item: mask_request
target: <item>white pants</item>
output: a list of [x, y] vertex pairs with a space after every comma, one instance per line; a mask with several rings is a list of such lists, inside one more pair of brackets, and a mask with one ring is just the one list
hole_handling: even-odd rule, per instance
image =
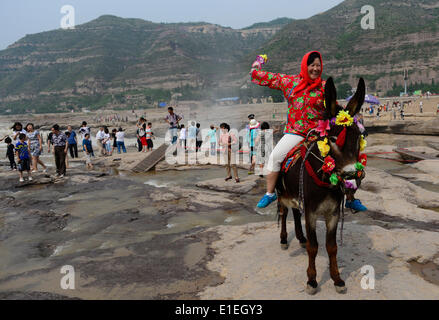
[[278, 143], [273, 150], [269, 158], [267, 166], [268, 171], [273, 172], [279, 172], [281, 168], [282, 163], [289, 152], [305, 138], [299, 135], [291, 134], [285, 134]]

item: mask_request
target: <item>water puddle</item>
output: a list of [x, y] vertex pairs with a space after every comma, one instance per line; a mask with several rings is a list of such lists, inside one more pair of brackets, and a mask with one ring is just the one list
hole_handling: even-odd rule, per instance
[[430, 262], [423, 264], [416, 262], [413, 261], [409, 263], [410, 265], [410, 271], [415, 274], [421, 277], [425, 280], [429, 282], [439, 286], [439, 266], [432, 262]]
[[439, 142], [439, 137], [432, 136], [412, 135], [385, 134], [383, 133], [373, 133], [375, 134], [370, 134], [367, 138], [369, 146], [384, 145], [394, 145], [399, 148], [407, 148], [421, 146], [428, 146], [428, 142]]
[[439, 208], [434, 207], [430, 207], [420, 206], [420, 208], [428, 210], [434, 211], [439, 213]]
[[439, 184], [429, 183], [431, 182], [419, 181], [412, 181], [412, 183], [420, 187], [429, 191], [435, 192], [439, 193]]
[[168, 183], [161, 182], [157, 180], [152, 179], [144, 182], [145, 185], [149, 185], [158, 188], [163, 188], [167, 187], [171, 185], [171, 182], [166, 182]]

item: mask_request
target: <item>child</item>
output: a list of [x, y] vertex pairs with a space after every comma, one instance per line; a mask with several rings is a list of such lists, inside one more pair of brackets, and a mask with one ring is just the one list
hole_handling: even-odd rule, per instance
[[183, 123], [180, 127], [180, 143], [182, 148], [186, 149], [186, 129]]
[[250, 149], [249, 154], [250, 152], [250, 167], [248, 173], [249, 175], [254, 174], [255, 167], [256, 163], [256, 156], [257, 154], [255, 150], [255, 141], [257, 136], [258, 136], [260, 129], [260, 124], [257, 120], [253, 119], [250, 120], [248, 135], [248, 140]]
[[93, 151], [92, 144], [89, 133], [86, 133], [82, 142], [83, 150], [85, 155], [87, 168], [89, 169], [93, 169], [93, 165], [91, 161], [91, 156], [95, 157], [94, 156], [94, 152]]
[[139, 135], [142, 147], [142, 152], [146, 152], [147, 150], [148, 142], [147, 144], [146, 133], [146, 123], [143, 122], [139, 127], [139, 131], [138, 135]]
[[149, 122], [147, 127], [145, 131], [146, 141], [147, 143], [147, 147], [148, 151], [152, 151], [153, 147], [153, 143], [152, 139], [154, 138], [155, 140], [155, 137], [152, 131], [152, 124], [153, 123]]
[[23, 175], [23, 171], [27, 171], [28, 175], [28, 180], [31, 181], [33, 180], [31, 176], [30, 167], [30, 147], [25, 141], [27, 138], [26, 134], [22, 133], [20, 133], [18, 139], [19, 137], [19, 141], [17, 143], [15, 148], [18, 161], [19, 165], [18, 167], [20, 179], [19, 180], [20, 182], [24, 182]]
[[273, 130], [270, 130], [269, 124], [267, 122], [263, 122], [260, 127], [261, 131], [259, 135], [255, 138], [255, 144], [257, 151], [256, 153], [257, 155], [256, 163], [259, 165], [259, 176], [263, 178], [263, 170], [266, 158], [271, 154], [273, 147]]
[[15, 171], [17, 170], [17, 166], [15, 160], [14, 151], [14, 147], [12, 143], [12, 139], [10, 137], [6, 137], [5, 142], [7, 145], [7, 152], [6, 154], [10, 162], [11, 170]]

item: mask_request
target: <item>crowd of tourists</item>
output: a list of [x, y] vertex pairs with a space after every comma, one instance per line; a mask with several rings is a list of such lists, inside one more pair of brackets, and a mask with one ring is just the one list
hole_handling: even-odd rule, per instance
[[[236, 155], [239, 154], [243, 146], [239, 144], [239, 139], [228, 123], [222, 123], [218, 126], [214, 124], [210, 124], [209, 128], [205, 134], [202, 133], [201, 124], [196, 121], [190, 121], [187, 128], [182, 122], [184, 116], [174, 113], [173, 107], [169, 107], [167, 115], [165, 119], [169, 126], [168, 130], [170, 143], [174, 145], [188, 153], [197, 152], [208, 150], [209, 156], [214, 157], [220, 155], [225, 166], [227, 175], [225, 181], [233, 180], [232, 171], [235, 178], [235, 183], [240, 183], [237, 167], [237, 162]], [[254, 114], [248, 116], [248, 123], [246, 126], [246, 134], [243, 140], [247, 146], [250, 165], [248, 175], [258, 174], [263, 178], [263, 172], [266, 156], [270, 155], [272, 148], [272, 138], [273, 132], [267, 122], [260, 123], [255, 118]], [[204, 150], [202, 150], [202, 146], [206, 146]]]
[[[20, 183], [24, 181], [23, 173], [27, 172], [27, 179], [32, 182], [32, 173], [38, 172], [39, 165], [46, 174], [48, 166], [39, 158], [43, 153], [43, 145], [47, 143], [47, 153], [53, 153], [56, 170], [56, 177], [63, 178], [66, 174], [66, 170], [69, 166], [69, 159], [78, 158], [81, 151], [88, 169], [93, 169], [93, 159], [97, 156], [111, 156], [114, 152], [121, 153], [128, 153], [125, 144], [125, 132], [122, 127], [110, 129], [106, 126], [100, 126], [95, 135], [96, 146], [93, 146], [91, 136], [93, 132], [84, 120], [77, 131], [70, 124], [64, 132], [58, 124], [53, 125], [45, 140], [40, 130], [36, 129], [33, 123], [29, 123], [24, 126], [18, 121], [11, 127], [12, 134], [1, 139], [7, 144], [7, 157], [10, 163], [11, 170], [18, 171], [20, 178]], [[200, 152], [203, 144], [209, 147], [209, 155], [213, 157], [219, 154], [223, 157], [227, 172], [226, 181], [232, 180], [232, 170], [236, 181], [240, 182], [237, 169], [236, 152], [240, 147], [238, 138], [227, 123], [211, 124], [207, 132], [203, 136], [200, 123], [191, 120], [187, 128], [182, 124], [183, 116], [175, 113], [172, 107], [168, 107], [168, 113], [164, 119], [169, 124], [170, 144], [177, 144], [177, 148], [183, 148], [185, 152]], [[265, 155], [271, 153], [270, 145], [265, 141], [272, 141], [272, 132], [267, 122], [259, 123], [253, 114], [248, 116], [247, 134], [244, 140], [248, 147], [250, 165], [249, 174], [254, 174], [257, 170], [262, 177]], [[142, 152], [151, 152], [154, 147], [153, 140], [156, 138], [152, 130], [152, 123], [147, 121], [142, 115], [136, 124], [137, 151]]]
[[[43, 153], [43, 144], [47, 143], [47, 153], [54, 155], [54, 160], [56, 168], [56, 177], [63, 178], [69, 165], [69, 158], [74, 159], [79, 157], [79, 151], [82, 151], [86, 164], [87, 169], [93, 169], [93, 165], [92, 160], [95, 156], [91, 136], [91, 130], [86, 121], [83, 121], [77, 132], [69, 124], [66, 131], [62, 131], [58, 124], [53, 125], [45, 140], [42, 133], [36, 129], [33, 123], [28, 123], [24, 128], [21, 122], [15, 122], [11, 128], [13, 133], [2, 138], [1, 137], [0, 141], [4, 141], [7, 145], [6, 157], [8, 158], [11, 170], [18, 171], [20, 177], [19, 181], [23, 183], [24, 179], [23, 173], [27, 171], [27, 177], [28, 181], [32, 181], [32, 173], [38, 172], [38, 165], [42, 166], [42, 172], [47, 173], [47, 165], [39, 158]], [[101, 126], [96, 134], [96, 139], [99, 155], [106, 156], [111, 156], [116, 149], [118, 153], [127, 152], [125, 145], [125, 132], [121, 127], [110, 130], [107, 126]]]

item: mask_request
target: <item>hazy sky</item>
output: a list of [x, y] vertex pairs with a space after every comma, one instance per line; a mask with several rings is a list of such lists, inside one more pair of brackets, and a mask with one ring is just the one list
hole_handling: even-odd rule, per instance
[[288, 17], [298, 19], [306, 18], [327, 10], [342, 2], [342, 0], [277, 0], [273, 1], [263, 0], [152, 0], [6, 0], [0, 0], [0, 50], [5, 48], [27, 34], [42, 32], [59, 28], [62, 15], [60, 11], [63, 5], [72, 5], [75, 9], [75, 23], [80, 24], [90, 21], [104, 14], [111, 14], [126, 18], [139, 18], [156, 22], [191, 22], [204, 21], [234, 28], [242, 28], [257, 22], [265, 22], [280, 17]]

